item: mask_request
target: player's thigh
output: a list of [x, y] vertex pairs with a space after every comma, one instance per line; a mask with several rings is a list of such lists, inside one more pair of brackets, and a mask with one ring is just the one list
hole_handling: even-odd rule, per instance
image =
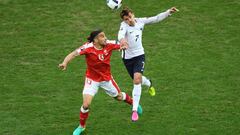
[[128, 73], [131, 77], [133, 80], [133, 76], [134, 72], [133, 73], [134, 65], [134, 61], [131, 59], [123, 59], [123, 62], [128, 72]]
[[145, 55], [139, 55], [141, 56], [137, 56], [135, 59], [134, 57], [135, 61], [134, 59], [133, 72], [135, 73], [139, 73], [143, 74], [145, 66]]
[[109, 81], [106, 81], [100, 84], [100, 88], [101, 86], [109, 96], [113, 97], [117, 97], [121, 91], [114, 79], [113, 78]]
[[136, 72], [135, 71], [134, 76], [133, 83], [136, 84], [141, 84], [142, 82], [142, 73]]
[[145, 56], [143, 55], [141, 55], [137, 57], [136, 56], [133, 70], [134, 74], [134, 83], [137, 84], [141, 83], [142, 79], [142, 75], [144, 71], [145, 63]]
[[98, 91], [100, 83], [92, 80], [92, 79], [86, 77], [85, 82], [84, 88], [82, 94], [84, 95], [88, 95], [95, 96], [95, 95]]

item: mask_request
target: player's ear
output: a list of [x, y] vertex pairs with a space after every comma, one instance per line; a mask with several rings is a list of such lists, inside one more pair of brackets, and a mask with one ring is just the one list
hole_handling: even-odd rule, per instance
[[98, 39], [96, 38], [94, 38], [94, 42], [97, 43], [98, 43]]
[[131, 12], [131, 17], [134, 18], [135, 17], [134, 13]]

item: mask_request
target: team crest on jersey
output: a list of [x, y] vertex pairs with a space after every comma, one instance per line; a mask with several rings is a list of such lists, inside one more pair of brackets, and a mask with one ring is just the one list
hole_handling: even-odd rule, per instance
[[104, 59], [104, 55], [102, 54], [98, 54], [98, 56], [99, 60], [103, 61]]

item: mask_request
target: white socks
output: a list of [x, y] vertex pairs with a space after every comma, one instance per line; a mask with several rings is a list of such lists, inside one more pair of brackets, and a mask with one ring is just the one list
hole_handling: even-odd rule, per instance
[[80, 110], [82, 113], [86, 113], [89, 112], [89, 109], [86, 110], [82, 107], [84, 106], [81, 106]]
[[148, 79], [144, 76], [142, 76], [142, 84], [134, 84], [134, 87], [132, 93], [133, 102], [133, 106], [132, 110], [134, 111], [138, 111], [137, 110], [140, 100], [141, 95], [142, 87], [141, 85], [145, 85], [149, 87], [150, 87], [151, 83], [149, 80], [150, 79]]
[[151, 83], [145, 76], [142, 76], [142, 85], [146, 85], [146, 86], [150, 87]]
[[141, 89], [141, 84], [134, 84], [134, 87], [132, 92], [133, 102], [133, 106], [132, 110], [134, 111], [138, 111], [137, 110], [140, 100], [141, 93], [142, 87]]
[[122, 99], [123, 101], [126, 100], [126, 93], [125, 92], [121, 92], [122, 94]]

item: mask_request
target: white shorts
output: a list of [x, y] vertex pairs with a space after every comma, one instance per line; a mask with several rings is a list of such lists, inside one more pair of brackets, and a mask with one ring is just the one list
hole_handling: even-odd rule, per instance
[[108, 95], [112, 97], [116, 97], [121, 91], [117, 84], [114, 80], [113, 77], [110, 81], [106, 81], [98, 82], [94, 81], [91, 79], [86, 77], [85, 82], [83, 93], [84, 94], [88, 94], [94, 96], [98, 91], [99, 87], [103, 88]]

